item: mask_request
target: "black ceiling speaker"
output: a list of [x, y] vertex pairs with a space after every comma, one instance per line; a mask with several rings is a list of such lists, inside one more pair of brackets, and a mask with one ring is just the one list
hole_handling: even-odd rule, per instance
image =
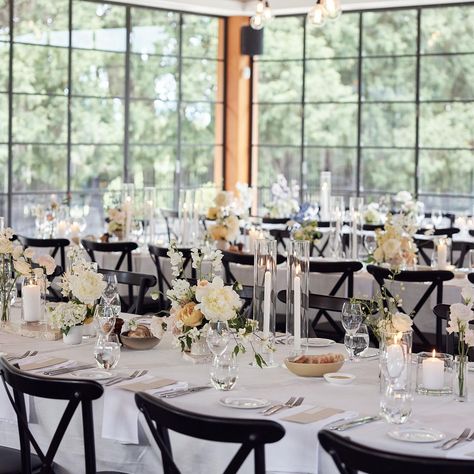
[[258, 30], [253, 29], [251, 26], [243, 26], [241, 29], [241, 54], [245, 55], [254, 56], [263, 54], [263, 47], [264, 29]]

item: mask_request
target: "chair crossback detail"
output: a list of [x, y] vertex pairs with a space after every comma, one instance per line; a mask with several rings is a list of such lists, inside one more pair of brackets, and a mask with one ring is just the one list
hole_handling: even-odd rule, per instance
[[18, 235], [17, 238], [23, 247], [25, 249], [29, 247], [34, 248], [51, 248], [50, 256], [55, 259], [59, 251], [60, 257], [60, 265], [65, 271], [66, 267], [66, 262], [65, 249], [70, 245], [70, 241], [65, 238], [58, 238], [42, 239], [34, 238]]
[[178, 237], [177, 236], [173, 230], [172, 227], [171, 221], [179, 218], [179, 211], [175, 210], [162, 209], [160, 210], [166, 225], [168, 238], [169, 243], [172, 239], [176, 239]]

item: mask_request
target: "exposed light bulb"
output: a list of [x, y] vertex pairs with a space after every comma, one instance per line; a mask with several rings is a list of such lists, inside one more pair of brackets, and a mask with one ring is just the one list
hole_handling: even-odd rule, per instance
[[257, 30], [261, 30], [264, 26], [264, 22], [263, 15], [258, 13], [257, 13], [255, 15], [251, 17], [250, 21], [250, 25], [253, 29]]
[[325, 24], [326, 20], [326, 11], [324, 7], [318, 1], [309, 11], [307, 16], [307, 20], [310, 25], [317, 27], [321, 27]]
[[259, 0], [256, 7], [256, 12], [257, 14], [261, 14], [263, 13], [265, 8], [265, 4], [264, 0]]
[[335, 20], [339, 18], [342, 12], [341, 4], [340, 0], [321, 0], [321, 4], [325, 10], [327, 18], [330, 20]]
[[273, 14], [270, 6], [269, 1], [266, 1], [265, 4], [263, 11], [263, 17], [265, 22], [270, 22], [273, 18]]

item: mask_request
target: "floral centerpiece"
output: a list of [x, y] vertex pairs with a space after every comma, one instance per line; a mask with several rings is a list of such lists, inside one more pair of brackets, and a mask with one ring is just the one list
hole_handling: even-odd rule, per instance
[[417, 249], [412, 236], [405, 232], [402, 227], [393, 222], [393, 217], [389, 214], [386, 221], [384, 230], [378, 228], [375, 233], [377, 246], [372, 256], [369, 257], [369, 261], [379, 264], [388, 264], [391, 268], [400, 269], [407, 267], [411, 267], [415, 265], [417, 260]]
[[294, 240], [302, 241], [306, 240], [314, 243], [320, 239], [322, 235], [318, 229], [318, 225], [317, 221], [313, 220], [309, 220], [307, 221], [303, 221], [300, 225], [296, 225], [291, 234]]
[[380, 210], [380, 207], [378, 203], [373, 202], [368, 204], [363, 214], [363, 219], [365, 224], [373, 225], [380, 224], [384, 222], [385, 217]]
[[273, 184], [271, 189], [272, 197], [271, 203], [267, 203], [265, 207], [266, 207], [268, 215], [273, 218], [284, 218], [289, 217], [295, 214], [299, 211], [299, 186], [294, 179], [289, 185], [284, 175], [277, 175], [277, 181]]
[[463, 303], [455, 303], [450, 306], [450, 317], [447, 330], [449, 334], [458, 333], [458, 354], [455, 361], [455, 377], [454, 390], [456, 397], [459, 401], [463, 401], [467, 399], [467, 388], [466, 377], [468, 362], [468, 352], [470, 347], [474, 346], [474, 330], [469, 328], [469, 322], [474, 319], [474, 316], [472, 311], [474, 302], [474, 292], [472, 287], [464, 287], [462, 291]]
[[[190, 351], [193, 345], [199, 342], [203, 342], [211, 325], [220, 322], [227, 323], [234, 337], [235, 342], [234, 353], [245, 352], [244, 340], [254, 333], [256, 326], [256, 321], [247, 319], [242, 310], [242, 302], [237, 292], [238, 284], [227, 286], [220, 277], [214, 274], [221, 267], [222, 253], [218, 250], [203, 251], [197, 248], [192, 249], [192, 265], [196, 270], [198, 279], [195, 285], [191, 283], [183, 276], [184, 260], [182, 253], [177, 249], [176, 244], [172, 241], [168, 253], [171, 263], [174, 279], [167, 294], [171, 302], [171, 308], [170, 315], [166, 322], [166, 329], [174, 335], [174, 344], [183, 351]], [[265, 362], [259, 354], [255, 353], [256, 363], [261, 367]], [[206, 261], [210, 269], [208, 273], [204, 275], [202, 264]]]
[[126, 219], [126, 212], [119, 206], [117, 207], [112, 207], [107, 210], [107, 214], [106, 221], [108, 225], [108, 233], [115, 235], [119, 238], [123, 237], [124, 230]]
[[86, 260], [86, 255], [84, 250], [78, 247], [72, 247], [68, 252], [68, 257], [70, 260], [70, 269], [64, 273], [60, 281], [60, 285], [63, 296], [67, 297], [70, 301], [57, 304], [52, 310], [50, 317], [51, 327], [59, 329], [66, 337], [73, 327], [80, 326], [91, 323], [93, 318], [96, 301], [100, 298], [106, 286], [103, 275], [97, 272], [96, 264]]

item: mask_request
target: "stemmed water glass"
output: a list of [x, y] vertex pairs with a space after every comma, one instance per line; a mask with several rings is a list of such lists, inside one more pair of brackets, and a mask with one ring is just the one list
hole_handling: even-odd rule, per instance
[[348, 337], [346, 344], [346, 348], [349, 354], [349, 360], [352, 361], [354, 360], [354, 337], [363, 321], [364, 315], [361, 304], [353, 302], [346, 302], [343, 306], [341, 314], [341, 321], [344, 328]]
[[377, 243], [376, 240], [375, 235], [365, 235], [363, 239], [363, 244], [369, 255], [373, 255], [377, 247]]
[[120, 347], [121, 345], [117, 334], [114, 333], [110, 334], [100, 334], [94, 349], [94, 357], [99, 367], [105, 370], [110, 370], [116, 367], [120, 358]]
[[431, 219], [435, 228], [439, 228], [441, 225], [443, 217], [442, 211], [438, 209], [434, 209], [432, 212], [431, 217]]
[[116, 317], [120, 314], [121, 307], [120, 296], [118, 290], [117, 278], [115, 274], [106, 274], [105, 277], [106, 283], [106, 287], [103, 292], [101, 297], [100, 304], [111, 307]]
[[116, 318], [116, 314], [114, 306], [102, 303], [98, 303], [95, 308], [94, 317], [100, 336], [107, 336], [113, 331], [115, 324]]
[[370, 339], [368, 329], [365, 324], [361, 324], [354, 336], [351, 344], [350, 337], [348, 334], [345, 335], [344, 342], [347, 347], [351, 345], [354, 355], [355, 360], [360, 359], [367, 350], [370, 343]]

